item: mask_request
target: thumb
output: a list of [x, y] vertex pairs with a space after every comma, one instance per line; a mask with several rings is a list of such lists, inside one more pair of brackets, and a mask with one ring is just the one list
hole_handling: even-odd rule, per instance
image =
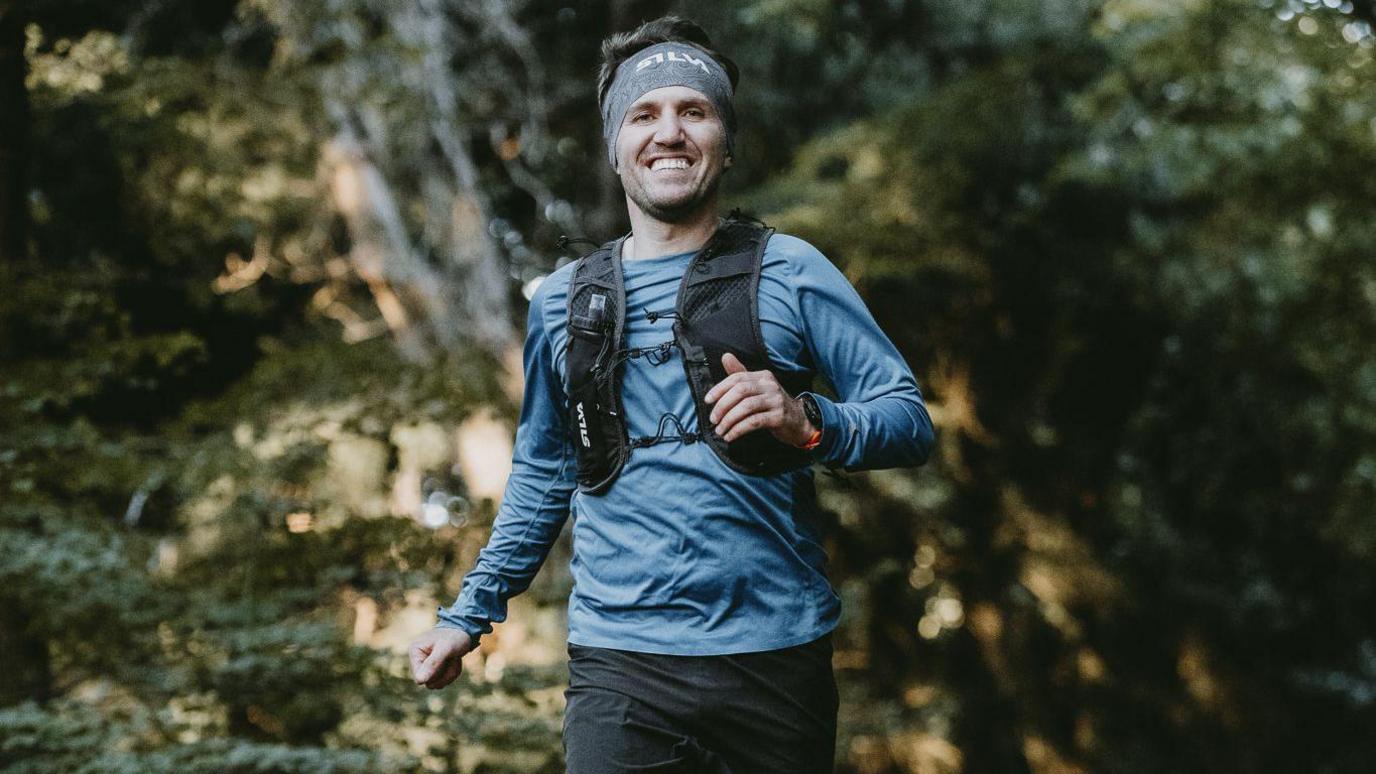
[[426, 682], [433, 677], [447, 659], [451, 650], [442, 643], [436, 643], [422, 663], [416, 675], [416, 681], [420, 683]]
[[425, 681], [420, 678], [425, 659], [430, 653], [433, 647], [433, 643], [423, 638], [420, 638], [410, 644], [409, 651], [409, 657], [412, 674], [418, 683]]
[[722, 363], [725, 370], [728, 375], [733, 373], [746, 372], [747, 370], [743, 363], [732, 353], [727, 352], [722, 355]]

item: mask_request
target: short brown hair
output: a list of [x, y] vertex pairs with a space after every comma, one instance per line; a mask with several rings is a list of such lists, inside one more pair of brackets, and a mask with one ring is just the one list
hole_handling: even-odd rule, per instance
[[667, 15], [644, 23], [632, 31], [614, 34], [604, 39], [601, 45], [602, 62], [599, 68], [597, 94], [599, 108], [603, 104], [616, 72], [620, 64], [638, 51], [655, 44], [674, 41], [691, 43], [703, 49], [717, 61], [727, 73], [733, 92], [737, 85], [740, 71], [733, 60], [714, 49], [706, 31], [693, 21], [673, 15]]

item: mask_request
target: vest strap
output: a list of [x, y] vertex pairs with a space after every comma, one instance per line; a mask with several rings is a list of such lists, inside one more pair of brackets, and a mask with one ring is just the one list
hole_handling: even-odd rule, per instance
[[[691, 260], [683, 275], [673, 311], [642, 309], [651, 324], [661, 317], [673, 319], [673, 338], [650, 347], [623, 347], [626, 313], [621, 251], [626, 235], [578, 259], [568, 291], [568, 342], [565, 359], [570, 431], [574, 434], [578, 465], [576, 478], [581, 492], [599, 496], [617, 479], [631, 450], [673, 440], [686, 444], [704, 442], [727, 466], [744, 475], [770, 475], [812, 464], [808, 453], [777, 441], [767, 429], [752, 430], [729, 444], [714, 432], [704, 395], [726, 376], [721, 354], [731, 351], [750, 370], [771, 369], [791, 396], [808, 388], [812, 373], [789, 373], [772, 366], [759, 324], [757, 296], [764, 250], [774, 230], [756, 221], [743, 219], [732, 213]], [[656, 366], [667, 362], [678, 349], [696, 409], [697, 429], [690, 432], [683, 419], [669, 411], [660, 415], [655, 435], [629, 438], [620, 389], [625, 361], [641, 357]]]

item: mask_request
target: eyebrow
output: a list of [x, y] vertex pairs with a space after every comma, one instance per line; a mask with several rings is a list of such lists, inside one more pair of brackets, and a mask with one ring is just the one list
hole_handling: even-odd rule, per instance
[[[695, 107], [706, 108], [711, 106], [710, 101], [697, 97], [686, 97], [674, 103], [677, 108], [690, 107]], [[630, 116], [639, 111], [645, 109], [658, 108], [659, 102], [652, 100], [641, 100], [631, 104], [631, 105], [626, 111], [626, 115]]]

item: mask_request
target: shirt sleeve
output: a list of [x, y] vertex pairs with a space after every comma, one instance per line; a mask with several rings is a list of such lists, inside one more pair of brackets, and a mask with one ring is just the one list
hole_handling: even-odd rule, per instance
[[458, 598], [449, 608], [440, 608], [437, 626], [465, 630], [475, 642], [492, 630], [492, 623], [506, 620], [508, 599], [526, 590], [538, 572], [569, 515], [571, 499], [576, 486], [574, 451], [566, 431], [564, 386], [558, 376], [542, 309], [545, 294], [536, 293], [529, 309], [523, 355], [525, 382], [522, 407], [515, 438], [512, 469], [486, 546], [480, 552], [472, 570], [465, 575]]
[[840, 402], [812, 392], [823, 418], [823, 436], [813, 452], [814, 458], [829, 467], [850, 471], [919, 466], [926, 462], [934, 445], [934, 428], [913, 372], [890, 339], [886, 336], [849, 280], [819, 251], [799, 239], [800, 248], [793, 261], [793, 285], [805, 340], [817, 367], [835, 387]]

